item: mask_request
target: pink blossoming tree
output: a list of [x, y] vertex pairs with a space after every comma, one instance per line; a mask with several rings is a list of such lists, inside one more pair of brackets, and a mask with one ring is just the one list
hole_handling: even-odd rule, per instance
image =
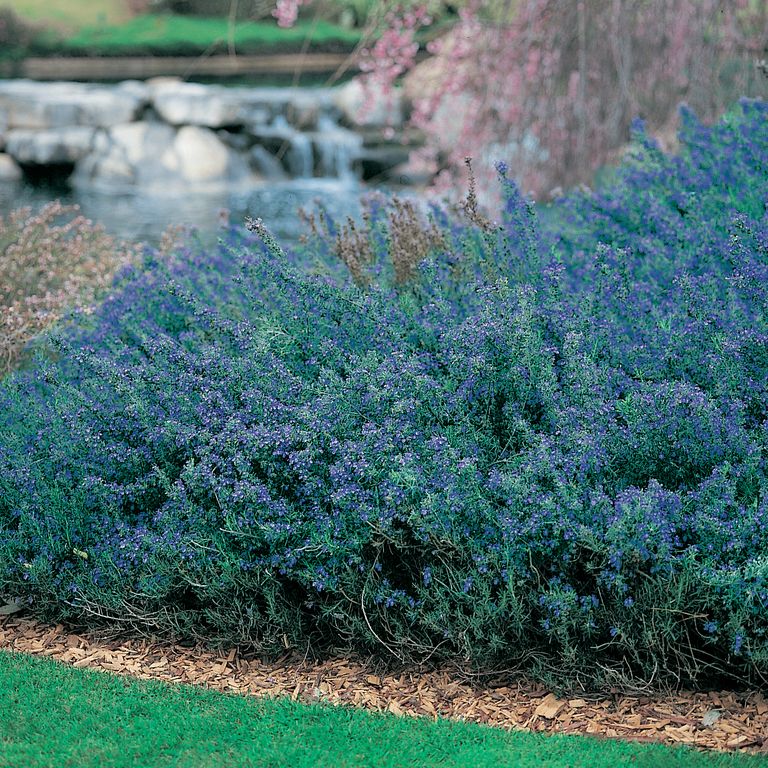
[[[705, 120], [712, 120], [740, 95], [768, 96], [768, 80], [755, 64], [765, 56], [765, 42], [768, 37], [768, 4], [751, 0], [469, 0], [463, 3], [453, 29], [427, 46], [434, 57], [409, 75], [414, 106], [412, 120], [427, 136], [427, 157], [443, 190], [463, 188], [466, 156], [473, 156], [481, 188], [489, 189], [495, 161], [505, 160], [523, 188], [543, 196], [555, 188], [590, 181], [595, 169], [613, 159], [628, 139], [632, 118], [645, 117], [652, 131], [672, 136], [678, 104], [685, 101]], [[419, 3], [387, 4], [386, 23], [374, 45], [360, 51], [359, 64], [368, 92], [388, 93], [405, 71], [414, 69], [417, 49], [415, 31], [431, 22], [425, 6]], [[280, 0], [279, 7], [297, 7], [297, 1]]]

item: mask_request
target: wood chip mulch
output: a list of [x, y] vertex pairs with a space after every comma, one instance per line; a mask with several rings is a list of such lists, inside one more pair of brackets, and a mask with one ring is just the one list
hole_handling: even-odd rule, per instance
[[92, 634], [74, 634], [61, 625], [51, 627], [29, 619], [7, 616], [0, 618], [0, 649], [47, 656], [73, 665], [142, 678], [194, 684], [231, 693], [271, 697], [284, 696], [303, 701], [323, 701], [401, 715], [451, 718], [511, 729], [525, 729], [539, 732], [580, 733], [598, 736], [694, 746], [699, 748], [768, 754], [768, 700], [760, 692], [684, 692], [664, 697], [618, 694], [606, 698], [560, 698], [542, 688], [524, 681], [500, 681], [481, 688], [447, 670], [420, 672], [415, 670], [389, 675], [374, 674], [366, 664], [345, 658], [314, 663], [290, 657], [269, 664], [233, 648], [224, 654], [199, 646], [193, 648], [143, 640], [103, 640]]

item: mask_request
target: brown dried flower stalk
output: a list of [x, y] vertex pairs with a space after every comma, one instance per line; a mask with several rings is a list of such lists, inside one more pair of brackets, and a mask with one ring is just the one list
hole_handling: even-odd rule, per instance
[[390, 212], [390, 258], [393, 266], [396, 285], [403, 285], [409, 282], [414, 276], [417, 266], [435, 250], [445, 247], [443, 236], [436, 225], [431, 222], [425, 222], [418, 212], [413, 202], [395, 197], [392, 201], [392, 208]]
[[370, 281], [364, 269], [372, 264], [374, 257], [367, 231], [359, 229], [351, 216], [342, 227], [340, 232], [337, 236], [334, 250], [336, 255], [347, 268], [356, 284], [365, 285]]

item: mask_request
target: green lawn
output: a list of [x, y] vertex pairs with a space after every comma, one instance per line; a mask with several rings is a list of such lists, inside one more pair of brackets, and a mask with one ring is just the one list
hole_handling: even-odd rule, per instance
[[132, 15], [127, 0], [0, 0], [0, 8], [9, 7], [21, 18], [33, 23], [43, 30], [35, 46], [38, 53], [59, 53], [93, 55], [147, 55], [160, 54], [197, 55], [229, 50], [231, 43], [239, 53], [257, 53], [277, 49], [283, 51], [299, 51], [309, 37], [313, 47], [350, 50], [360, 41], [360, 30], [351, 30], [324, 20], [300, 22], [290, 29], [282, 29], [271, 19], [256, 21], [238, 21], [232, 28], [227, 18], [204, 18], [166, 14]]
[[[231, 30], [227, 20], [223, 18], [200, 18], [185, 16], [161, 15], [142, 15], [116, 26], [100, 25], [87, 27], [62, 42], [63, 48], [71, 50], [101, 50], [105, 53], [111, 53], [142, 49], [158, 53], [188, 48], [202, 52], [212, 46], [227, 44]], [[309, 22], [301, 22], [289, 29], [282, 29], [272, 21], [254, 22], [245, 22], [235, 24], [232, 40], [238, 51], [254, 51], [275, 46], [286, 46], [298, 49], [309, 36], [315, 46], [335, 42], [350, 48], [360, 40], [360, 33], [321, 20], [315, 25]]]
[[766, 765], [760, 757], [702, 753], [689, 750], [576, 737], [548, 737], [525, 733], [511, 733], [470, 724], [379, 715], [351, 709], [231, 696], [195, 687], [136, 680], [71, 667], [45, 659], [0, 650], [0, 767], [23, 766], [87, 767], [202, 766], [286, 766], [291, 768], [373, 766], [377, 768], [444, 766], [480, 768], [498, 766], [565, 768], [618, 768], [624, 765], [673, 768]]

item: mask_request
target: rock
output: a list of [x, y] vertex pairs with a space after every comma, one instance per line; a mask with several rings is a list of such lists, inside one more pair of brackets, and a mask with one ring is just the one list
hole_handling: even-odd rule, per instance
[[316, 130], [321, 116], [339, 112], [334, 105], [333, 100], [336, 90], [329, 88], [306, 89], [291, 87], [284, 88], [257, 88], [243, 89], [241, 96], [247, 118], [244, 125], [266, 126], [281, 117], [291, 126], [302, 131]]
[[253, 138], [244, 132], [235, 132], [221, 129], [215, 133], [227, 146], [239, 152], [247, 152], [250, 148], [253, 142]]
[[244, 104], [241, 108], [241, 112], [244, 126], [266, 126], [272, 121], [276, 112], [270, 105], [262, 104]]
[[241, 178], [248, 174], [247, 164], [236, 155], [209, 129], [193, 126], [184, 126], [177, 133], [171, 152], [167, 157], [175, 156], [177, 164], [177, 172], [185, 179], [191, 182], [222, 182], [227, 180]]
[[144, 83], [150, 90], [150, 95], [156, 90], [164, 87], [168, 87], [184, 83], [185, 81], [181, 77], [165, 75], [167, 76], [158, 76], [147, 79]]
[[139, 92], [125, 88], [114, 90], [103, 89], [97, 90], [92, 90], [80, 97], [78, 104], [78, 124], [99, 127], [106, 127], [122, 124], [134, 120], [146, 104], [145, 97]]
[[12, 157], [4, 153], [0, 153], [0, 182], [12, 182], [19, 181], [23, 175], [20, 167]]
[[360, 155], [360, 159], [362, 166], [363, 179], [367, 180], [384, 176], [391, 177], [391, 171], [398, 166], [405, 164], [409, 158], [409, 150], [405, 147], [395, 145], [363, 149]]
[[73, 126], [107, 127], [134, 120], [145, 104], [145, 99], [136, 87], [116, 88], [108, 86], [63, 82], [40, 82], [25, 80], [0, 81], [0, 109], [6, 113], [9, 128], [45, 130]]
[[8, 114], [7, 109], [0, 107], [0, 151], [4, 150], [6, 139], [6, 135], [8, 128]]
[[[465, 115], [471, 114], [472, 105], [470, 97], [464, 93], [453, 93], [439, 100], [430, 117], [433, 126], [438, 126], [436, 130], [431, 131], [431, 140], [440, 151], [448, 152], [456, 145], [465, 124]], [[443, 55], [430, 58], [416, 65], [405, 77], [403, 83], [403, 96], [409, 108], [420, 101], [431, 98], [440, 90], [449, 74], [445, 69], [450, 64]], [[446, 51], [456, 44], [455, 36], [448, 32], [443, 45]]]
[[269, 126], [250, 125], [249, 133], [254, 137], [257, 146], [261, 146], [271, 154], [282, 158], [282, 163], [292, 176], [300, 178], [312, 177], [314, 168], [314, 160], [313, 143], [308, 135], [300, 132], [288, 123], [284, 116], [280, 115]]
[[251, 167], [256, 170], [259, 174], [267, 179], [276, 180], [283, 180], [288, 177], [286, 173], [277, 157], [269, 152], [262, 146], [256, 145], [249, 150], [248, 157]]
[[407, 157], [398, 144], [408, 143], [402, 130], [402, 100], [399, 93], [376, 100], [371, 109], [359, 114], [363, 101], [362, 87], [357, 81], [338, 88], [228, 88], [191, 83], [172, 78], [159, 78], [147, 82], [127, 81], [111, 86], [76, 83], [43, 83], [24, 80], [0, 81], [0, 151], [5, 151], [23, 166], [76, 166], [73, 180], [80, 184], [155, 187], [189, 184], [218, 185], [253, 177], [253, 170], [277, 179], [287, 173], [294, 177], [310, 178], [316, 175], [358, 180], [361, 166], [362, 130], [388, 143], [386, 152], [380, 145], [368, 156], [366, 173], [370, 176], [402, 163]]
[[93, 152], [81, 161], [76, 167], [73, 181], [79, 185], [114, 186], [123, 187], [127, 185], [148, 184], [157, 176], [161, 175], [158, 160], [172, 145], [175, 137], [175, 130], [169, 126], [158, 123], [148, 123], [143, 121], [116, 126], [97, 135], [93, 145]]
[[324, 101], [321, 94], [314, 94], [298, 90], [288, 96], [284, 109], [284, 113], [289, 123], [301, 131], [307, 131], [317, 129], [319, 119], [323, 111]]
[[415, 159], [411, 156], [407, 162], [398, 165], [390, 169], [386, 172], [385, 177], [388, 181], [404, 186], [421, 187], [427, 185], [434, 179], [436, 169], [433, 164], [428, 163], [421, 160]]
[[433, 96], [437, 89], [441, 87], [445, 79], [445, 65], [441, 57], [436, 56], [424, 60], [413, 67], [403, 78], [403, 95], [408, 104], [412, 105], [421, 100]]
[[147, 189], [185, 188], [192, 182], [198, 188], [220, 185], [253, 177], [245, 157], [227, 147], [211, 130], [197, 126], [185, 126], [177, 130], [164, 123], [137, 122], [115, 127], [98, 135], [93, 145], [93, 152], [78, 164], [73, 180], [76, 184], [113, 187], [135, 186]]
[[175, 136], [175, 130], [169, 126], [158, 123], [142, 121], [114, 127], [107, 135], [117, 150], [123, 154], [127, 162], [134, 166], [146, 162], [149, 156], [154, 154], [156, 160], [173, 141]]
[[701, 720], [701, 726], [705, 728], [709, 728], [713, 726], [722, 716], [722, 712], [716, 709], [711, 709], [706, 712], [703, 716]]
[[84, 126], [70, 126], [64, 128], [44, 130], [10, 130], [6, 136], [6, 150], [19, 164], [42, 165], [63, 164], [74, 163], [87, 155], [92, 148], [96, 129]]
[[17, 602], [12, 602], [0, 605], [0, 616], [5, 615], [10, 615], [24, 610], [24, 603], [20, 600]]
[[383, 94], [377, 91], [373, 92], [369, 101], [360, 79], [353, 79], [336, 90], [333, 101], [346, 123], [351, 126], [358, 127], [390, 126], [396, 129], [402, 126], [404, 119], [403, 95], [401, 89], [395, 89], [389, 94]]
[[211, 128], [228, 128], [251, 125], [264, 126], [271, 124], [278, 115], [284, 116], [289, 124], [302, 130], [311, 130], [315, 128], [322, 113], [333, 108], [332, 96], [335, 92], [330, 89], [320, 89], [312, 91], [296, 88], [244, 88], [234, 89], [163, 79], [149, 82], [152, 103], [160, 118], [172, 125], [194, 125]]
[[128, 80], [118, 83], [115, 87], [120, 94], [125, 94], [136, 99], [145, 104], [149, 104], [151, 100], [151, 89], [148, 83], [136, 80]]
[[220, 128], [241, 125], [244, 119], [242, 102], [236, 93], [226, 89], [207, 86], [197, 83], [175, 82], [163, 82], [152, 87], [152, 104], [162, 119], [174, 126], [186, 125], [201, 126], [211, 128]]

